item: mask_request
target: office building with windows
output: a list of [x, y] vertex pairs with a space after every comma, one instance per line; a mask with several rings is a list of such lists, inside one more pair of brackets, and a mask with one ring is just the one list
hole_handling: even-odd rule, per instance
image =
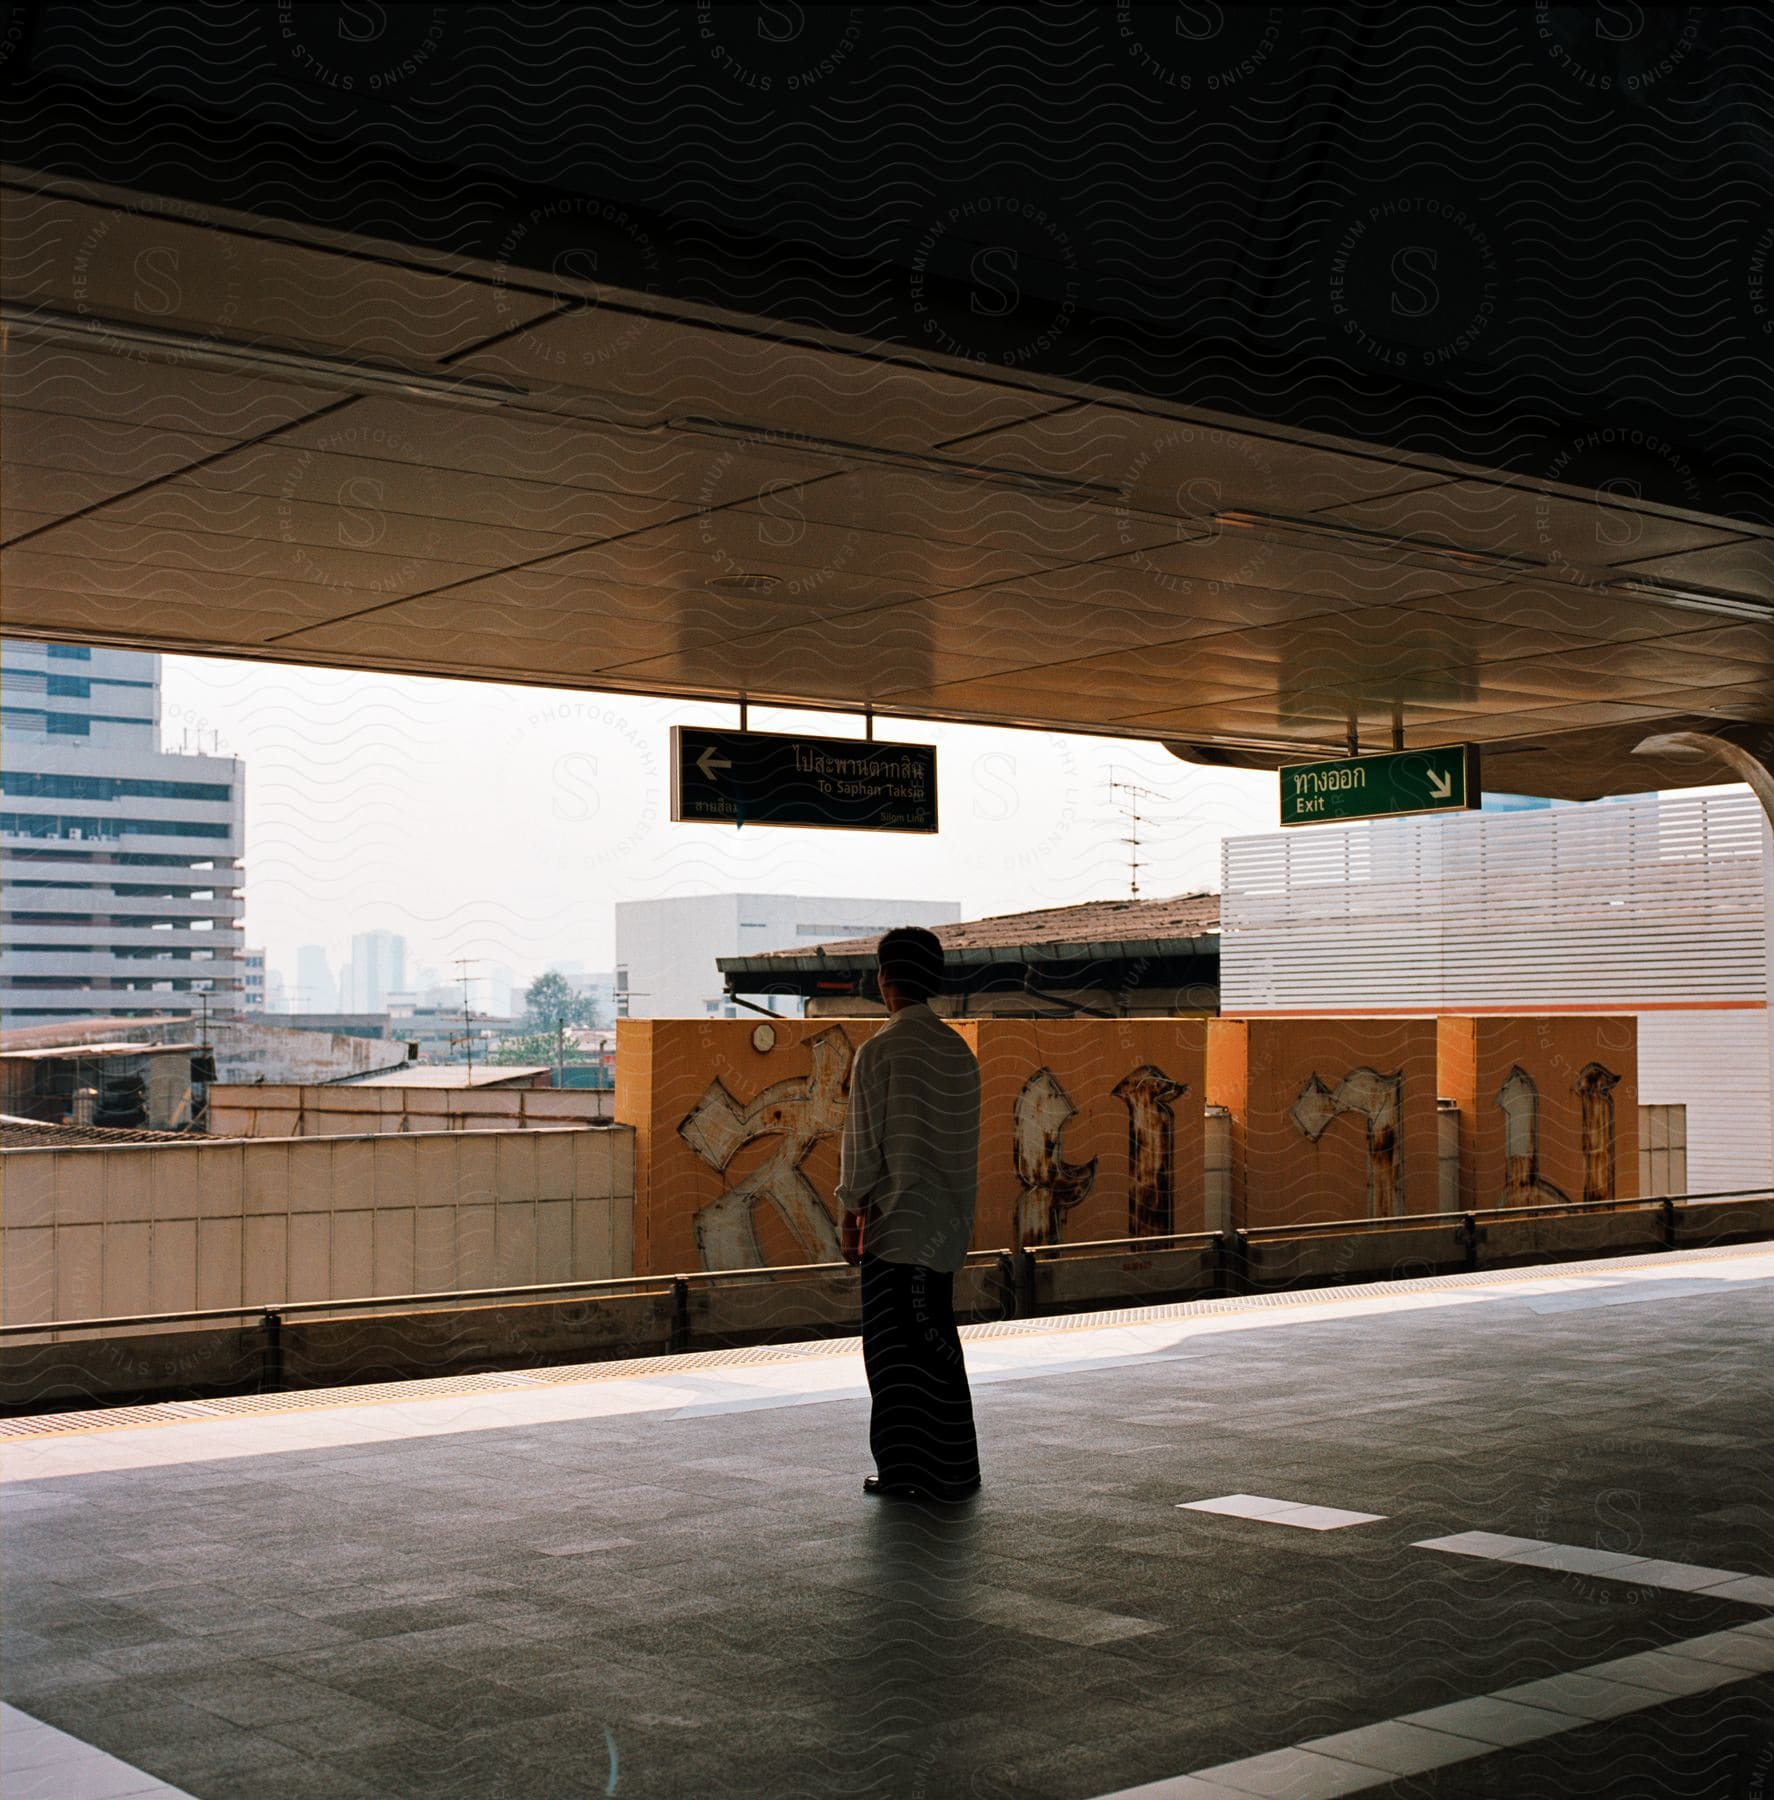
[[110, 648], [7, 640], [0, 644], [0, 923], [0, 1013], [8, 1026], [96, 1017], [230, 1016], [244, 1009], [246, 979], [242, 928], [243, 772], [239, 758], [166, 752], [160, 744], [160, 657]]

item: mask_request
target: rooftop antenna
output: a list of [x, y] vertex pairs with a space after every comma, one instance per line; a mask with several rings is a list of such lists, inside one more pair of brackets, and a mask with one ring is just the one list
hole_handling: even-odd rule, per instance
[[478, 978], [470, 975], [468, 971], [471, 964], [480, 959], [476, 958], [460, 958], [455, 960], [456, 965], [462, 972], [458, 978], [462, 982], [463, 994], [464, 1033], [462, 1040], [466, 1048], [468, 1082], [472, 1086], [473, 1062], [473, 1033], [471, 1019], [469, 990], [471, 982]]
[[[1137, 899], [1139, 895], [1141, 806], [1142, 801], [1164, 801], [1167, 797], [1159, 791], [1131, 781], [1119, 779], [1111, 765], [1109, 786], [1112, 804], [1124, 806], [1130, 833], [1120, 840], [1130, 847], [1130, 898]], [[1124, 803], [1117, 795], [1127, 795]]]

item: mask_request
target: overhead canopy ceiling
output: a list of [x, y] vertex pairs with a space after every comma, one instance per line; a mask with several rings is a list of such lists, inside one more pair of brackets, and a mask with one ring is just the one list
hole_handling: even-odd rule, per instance
[[1647, 735], [1774, 722], [1774, 534], [1741, 521], [1284, 430], [1039, 375], [778, 326], [577, 280], [9, 172], [5, 189], [4, 570], [7, 633], [184, 652], [1094, 732], [1160, 740], [1203, 760], [1263, 768], [1360, 745], [1481, 743], [1488, 787], [1580, 798], [1719, 779], [1706, 764], [1630, 754]]

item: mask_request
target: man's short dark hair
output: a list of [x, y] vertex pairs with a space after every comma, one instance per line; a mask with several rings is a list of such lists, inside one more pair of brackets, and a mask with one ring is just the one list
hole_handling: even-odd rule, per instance
[[910, 926], [891, 929], [881, 937], [877, 949], [880, 982], [890, 983], [916, 1001], [927, 1000], [941, 992], [944, 984], [943, 950], [939, 939], [930, 930]]

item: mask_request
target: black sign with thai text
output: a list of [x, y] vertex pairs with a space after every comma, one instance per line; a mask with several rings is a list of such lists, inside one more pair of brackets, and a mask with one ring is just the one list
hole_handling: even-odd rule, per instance
[[673, 821], [925, 833], [938, 831], [936, 746], [680, 726], [673, 729]]

